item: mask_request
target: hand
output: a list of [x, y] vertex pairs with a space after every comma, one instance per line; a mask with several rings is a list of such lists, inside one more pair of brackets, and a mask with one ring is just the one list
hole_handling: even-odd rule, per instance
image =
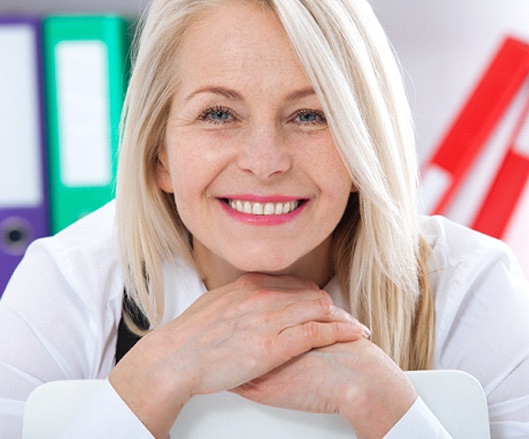
[[401, 369], [378, 347], [366, 339], [361, 339], [348, 343], [339, 343], [313, 350], [303, 354], [278, 368], [231, 391], [256, 402], [274, 406], [317, 413], [340, 413], [351, 425], [359, 438], [382, 438], [406, 412], [417, 398], [416, 391]]
[[236, 387], [265, 374], [307, 351], [316, 348], [361, 338], [364, 328], [346, 312], [334, 306], [330, 297], [313, 283], [292, 277], [251, 274], [242, 277], [234, 283], [206, 293], [177, 318], [165, 326], [144, 337], [119, 363], [109, 377], [111, 383], [124, 400], [154, 434], [161, 437], [166, 435], [181, 409], [193, 395], [211, 393]]

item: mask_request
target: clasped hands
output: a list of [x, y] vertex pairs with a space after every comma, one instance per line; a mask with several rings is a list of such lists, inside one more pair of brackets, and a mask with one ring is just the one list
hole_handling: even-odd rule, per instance
[[[400, 418], [416, 398], [415, 391], [398, 366], [370, 341], [368, 329], [346, 312], [335, 306], [330, 296], [311, 282], [293, 277], [246, 274], [231, 284], [206, 292], [181, 315], [168, 324], [144, 337], [119, 363], [109, 377], [110, 383], [155, 437], [165, 438], [183, 406], [195, 395], [229, 390], [254, 401], [275, 406], [319, 413], [340, 413], [353, 427], [359, 436], [380, 437]], [[369, 421], [373, 416], [381, 426], [378, 432], [369, 427]], [[394, 399], [398, 397], [400, 403], [388, 403], [387, 398]]]

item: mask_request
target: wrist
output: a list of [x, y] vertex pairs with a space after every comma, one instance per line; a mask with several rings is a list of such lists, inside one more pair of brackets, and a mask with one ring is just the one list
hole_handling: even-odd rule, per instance
[[133, 412], [136, 416], [156, 438], [167, 438], [171, 428], [183, 407], [193, 395], [192, 390], [193, 377], [188, 377], [183, 366], [179, 368], [179, 363], [166, 357], [162, 353], [168, 351], [167, 346], [158, 336], [162, 334], [151, 333], [138, 342], [136, 346], [119, 362], [109, 376], [109, 382], [121, 398]]
[[[414, 387], [405, 374], [391, 359], [384, 354], [372, 356], [365, 352], [366, 356], [378, 361], [369, 361], [360, 369], [356, 371], [363, 375], [349, 386], [344, 386], [342, 396], [339, 403], [339, 413], [354, 429], [359, 439], [381, 438], [390, 431], [393, 427], [405, 414], [417, 399], [417, 394]], [[378, 347], [372, 344], [367, 350], [373, 349], [382, 353]]]
[[383, 437], [400, 421], [416, 400], [416, 394], [412, 394], [405, 396], [398, 394], [386, 395], [382, 397], [378, 392], [358, 392], [349, 393], [350, 401], [344, 400], [345, 402], [341, 405], [340, 412], [341, 416], [352, 426], [358, 439], [377, 439]]

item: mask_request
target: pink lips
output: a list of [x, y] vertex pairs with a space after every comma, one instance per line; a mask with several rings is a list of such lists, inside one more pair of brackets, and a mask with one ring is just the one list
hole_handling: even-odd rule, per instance
[[[219, 199], [221, 206], [229, 216], [241, 222], [248, 223], [254, 225], [266, 225], [270, 226], [284, 224], [296, 218], [305, 208], [308, 200], [299, 198], [282, 196], [264, 197], [246, 194], [244, 195], [226, 196]], [[245, 203], [247, 202], [253, 204], [258, 203], [264, 208], [270, 209], [271, 205], [275, 206], [283, 204], [294, 203], [298, 205], [294, 208], [286, 213], [267, 214], [269, 215], [252, 213], [242, 212], [231, 207], [229, 203], [230, 200], [239, 200]]]

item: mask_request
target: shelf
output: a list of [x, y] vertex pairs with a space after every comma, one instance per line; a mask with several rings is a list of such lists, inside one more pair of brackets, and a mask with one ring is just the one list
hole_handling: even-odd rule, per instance
[[112, 12], [131, 17], [138, 17], [149, 3], [149, 0], [41, 0], [37, 2], [34, 0], [2, 0], [0, 4], [0, 14], [15, 13], [29, 13], [41, 15], [51, 14], [61, 12], [83, 12], [92, 13]]

